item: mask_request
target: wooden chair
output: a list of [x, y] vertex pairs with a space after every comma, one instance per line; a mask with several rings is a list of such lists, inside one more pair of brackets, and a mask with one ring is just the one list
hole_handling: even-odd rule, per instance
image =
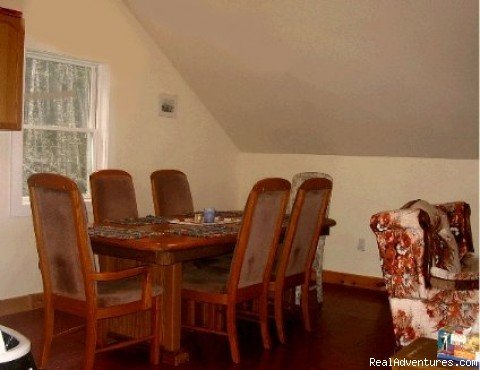
[[[107, 169], [95, 172], [90, 175], [90, 182], [94, 222], [100, 224], [107, 221], [120, 220], [138, 217], [137, 205], [135, 191], [131, 175], [125, 171], [116, 169]], [[108, 256], [99, 256], [99, 265], [101, 271], [113, 271], [126, 268], [130, 268], [140, 265], [136, 261]]]
[[284, 299], [284, 290], [293, 289], [297, 286], [301, 286], [301, 305], [304, 324], [306, 330], [311, 332], [311, 323], [309, 309], [310, 287], [316, 287], [316, 282], [312, 267], [315, 256], [317, 245], [325, 218], [331, 195], [332, 182], [324, 178], [312, 178], [303, 182], [297, 191], [283, 245], [278, 251], [275, 270], [269, 285], [269, 292], [274, 301], [274, 313], [278, 337], [281, 343], [285, 343], [283, 311]]
[[[86, 333], [84, 370], [93, 369], [95, 353], [119, 348], [144, 341], [150, 341], [150, 361], [154, 364], [159, 364], [160, 346], [159, 288], [152, 286], [151, 269], [145, 266], [121, 271], [100, 273], [96, 272], [87, 229], [87, 216], [82, 196], [74, 182], [63, 176], [52, 174], [34, 174], [28, 180], [36, 241], [43, 281], [45, 310], [44, 339], [40, 365], [42, 369], [46, 367], [50, 352], [54, 325], [54, 312], [58, 310], [86, 318]], [[97, 326], [102, 320], [147, 310], [151, 311], [151, 334], [145, 337], [111, 344], [104, 347], [97, 348]]]
[[126, 171], [115, 169], [107, 169], [95, 172], [90, 175], [90, 181], [94, 219], [95, 223], [101, 223], [110, 220], [119, 220], [134, 217], [138, 217], [137, 205], [135, 191], [131, 175]]
[[[320, 237], [317, 246], [315, 258], [314, 257], [313, 270], [315, 271], [317, 284], [316, 288], [317, 292], [317, 300], [320, 304], [323, 300], [323, 258], [326, 239], [325, 235]], [[294, 175], [291, 181], [292, 185], [289, 203], [287, 207], [287, 213], [290, 214], [292, 210], [297, 191], [303, 182], [311, 178], [325, 178], [333, 182], [333, 178], [328, 174], [320, 172], [302, 172]], [[298, 288], [295, 293], [295, 302], [297, 305], [300, 301], [300, 291]], [[327, 207], [326, 215], [328, 218], [329, 207]]]
[[186, 214], [195, 212], [194, 211], [193, 201], [187, 177], [183, 172], [171, 169], [161, 170], [156, 171], [151, 174], [151, 181], [152, 191], [155, 213], [158, 216], [168, 216]]
[[[196, 302], [209, 304], [223, 307], [226, 311], [226, 331], [219, 328], [206, 328], [195, 325], [194, 320], [188, 320], [184, 327], [195, 330], [220, 334], [228, 336], [232, 359], [235, 363], [239, 363], [240, 359], [238, 344], [236, 321], [236, 314], [237, 304], [258, 298], [260, 302], [266, 302], [262, 307], [266, 308], [268, 286], [281, 229], [290, 189], [290, 184], [287, 180], [275, 178], [262, 180], [256, 183], [251, 191], [246, 204], [243, 220], [236, 245], [230, 270], [206, 266], [198, 268], [192, 267], [184, 269], [182, 297], [190, 309], [194, 309]], [[270, 348], [270, 338], [268, 330], [268, 321], [266, 309], [260, 311], [260, 322], [263, 344], [266, 349]], [[195, 313], [190, 312], [189, 317], [195, 318]]]

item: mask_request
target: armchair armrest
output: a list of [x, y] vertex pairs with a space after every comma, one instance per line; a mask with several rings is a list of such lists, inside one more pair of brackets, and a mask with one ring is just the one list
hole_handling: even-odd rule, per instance
[[399, 209], [375, 214], [371, 217], [370, 226], [376, 237], [380, 256], [385, 284], [390, 297], [405, 298], [420, 298], [426, 295], [426, 290], [429, 279], [429, 268], [428, 248], [425, 248], [428, 231], [429, 219], [428, 215], [425, 211], [417, 209]]
[[430, 271], [431, 277], [431, 283], [432, 287], [443, 289], [468, 290], [479, 290], [479, 275], [478, 271], [464, 271], [457, 273], [448, 271], [444, 269], [436, 267], [431, 267]]

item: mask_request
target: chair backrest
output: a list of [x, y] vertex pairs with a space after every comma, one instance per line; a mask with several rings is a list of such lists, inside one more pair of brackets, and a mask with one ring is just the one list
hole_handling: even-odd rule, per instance
[[156, 171], [151, 174], [151, 181], [152, 191], [155, 213], [158, 216], [168, 216], [185, 214], [194, 212], [193, 201], [187, 176], [181, 171], [170, 169], [165, 170], [160, 170]]
[[472, 233], [470, 219], [471, 213], [471, 209], [468, 203], [461, 201], [456, 202], [450, 202], [436, 205], [436, 207], [446, 213], [448, 220], [451, 229], [455, 231], [453, 234], [458, 246], [460, 260], [469, 252], [475, 253], [472, 237]]
[[[286, 212], [288, 214], [292, 213], [293, 204], [295, 200], [297, 191], [300, 187], [304, 181], [313, 178], [324, 178], [329, 180], [333, 182], [332, 177], [328, 174], [320, 172], [302, 172], [294, 175], [292, 179], [292, 184], [290, 197]], [[328, 215], [328, 206], [327, 208], [327, 217]]]
[[131, 175], [125, 171], [112, 169], [98, 171], [90, 175], [90, 181], [94, 222], [101, 223], [107, 220], [121, 220], [127, 218], [134, 218], [138, 217], [137, 205], [134, 186]]
[[321, 231], [326, 215], [326, 211], [331, 197], [332, 181], [325, 178], [311, 178], [304, 181], [297, 191], [291, 214], [289, 223], [281, 252], [277, 256], [277, 266], [276, 277], [281, 279], [285, 277], [307, 272], [310, 272]]
[[230, 293], [236, 289], [264, 283], [269, 281], [274, 258], [277, 247], [290, 190], [290, 184], [287, 180], [276, 178], [260, 180], [255, 184], [250, 193], [245, 207], [243, 219], [232, 261], [228, 289]]
[[28, 180], [28, 182], [36, 241], [45, 294], [55, 294], [79, 300], [85, 300], [94, 294], [93, 290], [89, 291], [85, 284], [85, 276], [94, 271], [94, 262], [87, 230], [87, 218], [85, 206], [82, 196], [75, 182], [63, 176], [54, 174], [34, 174]]

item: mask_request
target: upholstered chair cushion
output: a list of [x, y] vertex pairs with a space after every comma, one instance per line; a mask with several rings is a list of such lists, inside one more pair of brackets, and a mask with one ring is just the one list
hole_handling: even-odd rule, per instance
[[[318, 215], [322, 206], [327, 198], [328, 191], [326, 190], [310, 191], [306, 194], [303, 206], [299, 217], [297, 230], [295, 234], [285, 275], [288, 276], [294, 275], [305, 271], [305, 266], [307, 259], [307, 255], [313, 238], [314, 232], [318, 222]], [[277, 253], [278, 257], [281, 254]]]
[[107, 176], [99, 176], [92, 180], [92, 187], [95, 187], [94, 192], [96, 200], [94, 200], [96, 208], [95, 213], [98, 218], [95, 219], [96, 222], [103, 222], [106, 220], [121, 220], [127, 218], [131, 218], [138, 217], [138, 213], [135, 192], [132, 180], [130, 176], [120, 175], [111, 175]]
[[[106, 307], [114, 305], [124, 304], [141, 300], [142, 296], [142, 291], [143, 277], [135, 277], [119, 280], [97, 282], [97, 302], [100, 307]], [[152, 296], [158, 296], [163, 291], [159, 285], [152, 285]]]
[[263, 279], [266, 262], [271, 249], [271, 245], [275, 229], [276, 221], [276, 217], [271, 217], [278, 215], [282, 202], [282, 192], [275, 191], [264, 192], [259, 195], [258, 202], [252, 217], [250, 236], [243, 261], [240, 274], [239, 287], [243, 287], [261, 283]]
[[[38, 208], [39, 212], [42, 216], [40, 220], [42, 227], [42, 233], [41, 237], [45, 247], [45, 251], [51, 276], [52, 288], [53, 293], [64, 295], [68, 297], [81, 300], [85, 300], [85, 292], [79, 252], [77, 246], [77, 238], [75, 228], [75, 222], [71, 216], [72, 212], [72, 203], [68, 193], [52, 189], [44, 188], [39, 188], [36, 193]], [[86, 224], [86, 215], [84, 211], [83, 216]], [[90, 252], [91, 261], [93, 261], [93, 256]], [[93, 262], [90, 269], [94, 269]]]
[[200, 267], [193, 263], [184, 263], [182, 288], [185, 289], [211, 293], [226, 294], [227, 292], [227, 284], [229, 276], [229, 269], [213, 266], [204, 265]]
[[462, 269], [461, 267], [462, 272], [474, 272], [478, 273], [479, 271], [479, 257], [473, 253], [472, 252], [468, 252], [461, 260]]
[[218, 256], [206, 258], [198, 259], [188, 263], [188, 265], [192, 265], [198, 268], [202, 268], [208, 266], [212, 266], [216, 268], [221, 268], [225, 270], [229, 271], [231, 266], [233, 256], [233, 252]]
[[194, 211], [193, 200], [190, 189], [189, 183], [187, 177], [183, 172], [175, 170], [159, 170], [151, 174], [152, 190], [154, 194], [155, 210], [157, 216], [168, 216], [192, 213]]

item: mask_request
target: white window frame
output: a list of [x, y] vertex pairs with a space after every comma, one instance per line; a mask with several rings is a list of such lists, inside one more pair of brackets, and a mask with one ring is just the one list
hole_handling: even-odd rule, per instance
[[[92, 96], [95, 100], [95, 107], [92, 107], [94, 124], [89, 128], [89, 132], [94, 132], [93, 137], [93, 148], [94, 156], [92, 166], [92, 172], [107, 167], [108, 157], [107, 155], [109, 107], [109, 94], [110, 84], [109, 71], [106, 65], [89, 61], [71, 58], [63, 55], [40, 51], [31, 50], [27, 50], [26, 57], [32, 57], [46, 60], [79, 65], [84, 66], [94, 67], [95, 72]], [[11, 133], [11, 146], [12, 150], [11, 163], [10, 206], [10, 212], [11, 216], [27, 216], [31, 215], [29, 198], [23, 196], [22, 186], [23, 168], [23, 131]], [[90, 197], [84, 197], [88, 208], [91, 212], [91, 201]]]

